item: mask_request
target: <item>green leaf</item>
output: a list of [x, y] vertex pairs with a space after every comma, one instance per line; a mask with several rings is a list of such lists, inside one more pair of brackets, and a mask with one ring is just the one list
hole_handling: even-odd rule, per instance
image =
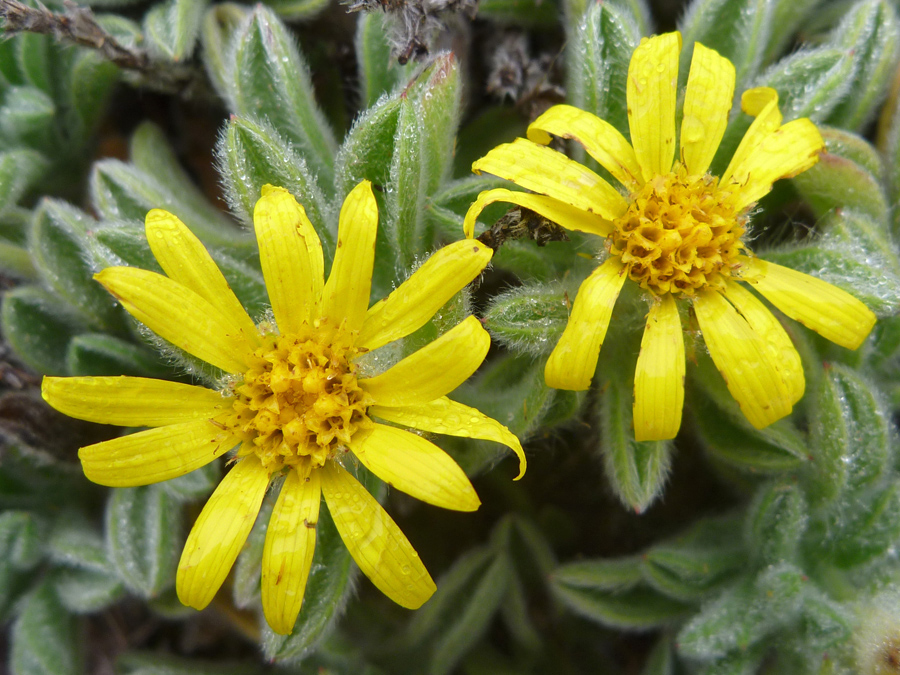
[[515, 352], [523, 352], [538, 356], [550, 353], [563, 333], [568, 319], [568, 310], [562, 290], [554, 286], [542, 284], [533, 284], [516, 287], [494, 296], [483, 316], [484, 325], [498, 342]]
[[302, 21], [312, 19], [324, 10], [328, 5], [327, 0], [265, 0], [265, 4], [272, 8], [283, 18], [287, 21]]
[[94, 129], [106, 110], [106, 102], [119, 78], [120, 71], [118, 67], [95, 52], [80, 49], [73, 56], [65, 84], [67, 93], [78, 121], [78, 131], [82, 137], [81, 142], [86, 142], [88, 136]]
[[68, 610], [77, 614], [84, 614], [93, 613], [106, 608], [121, 599], [125, 592], [125, 588], [114, 573], [83, 569], [57, 568], [52, 577], [52, 585], [63, 606]]
[[270, 184], [285, 188], [297, 198], [322, 240], [327, 253], [326, 258], [332, 257], [334, 249], [334, 232], [328, 217], [328, 204], [315, 178], [309, 170], [306, 162], [277, 131], [266, 123], [232, 116], [217, 145], [216, 152], [218, 166], [225, 186], [226, 198], [232, 210], [242, 222], [248, 225], [252, 224], [254, 207], [260, 197], [262, 185]]
[[385, 236], [393, 248], [400, 268], [408, 268], [433, 246], [434, 234], [428, 226], [425, 211], [428, 196], [434, 193], [449, 176], [452, 160], [455, 135], [460, 113], [460, 91], [458, 65], [452, 53], [440, 56], [407, 87], [400, 99], [400, 106], [389, 179], [385, 196], [385, 212], [382, 217]]
[[59, 519], [54, 525], [47, 543], [48, 554], [52, 561], [60, 565], [107, 574], [113, 574], [100, 533], [79, 514], [67, 514]]
[[93, 236], [102, 250], [114, 260], [128, 266], [137, 267], [159, 273], [163, 273], [162, 269], [156, 261], [148, 244], [143, 225], [117, 223], [113, 225], [101, 225], [97, 230], [93, 232]]
[[217, 462], [212, 462], [185, 475], [162, 482], [158, 485], [177, 501], [191, 501], [207, 497], [218, 483], [221, 477], [221, 468]]
[[768, 472], [795, 469], [808, 460], [809, 452], [802, 436], [789, 420], [780, 420], [761, 430], [754, 429], [746, 420], [709, 357], [698, 353], [697, 366], [691, 370], [691, 383], [697, 385], [689, 388], [691, 407], [701, 437], [708, 451], [729, 463], [757, 472]]
[[769, 43], [774, 9], [771, 0], [697, 0], [690, 4], [688, 11], [679, 23], [685, 47], [681, 55], [679, 80], [686, 83], [695, 41], [715, 50], [734, 64], [736, 72], [736, 91], [742, 91], [750, 80], [756, 76]]
[[27, 87], [12, 87], [5, 92], [0, 110], [0, 135], [9, 141], [48, 151], [52, 144], [56, 107], [51, 97], [38, 88]]
[[37, 287], [30, 286], [17, 288], [5, 294], [0, 312], [0, 323], [5, 338], [24, 362], [38, 372], [49, 375], [67, 375], [65, 357], [67, 346], [74, 335], [83, 331], [82, 325], [56, 297]]
[[770, 32], [768, 44], [764, 60], [769, 61], [774, 60], [788, 44], [794, 34], [803, 24], [804, 20], [812, 14], [822, 4], [823, 0], [774, 0], [770, 25]]
[[554, 25], [557, 19], [558, 9], [555, 2], [539, 0], [481, 0], [478, 4], [478, 18], [507, 25], [528, 27], [540, 30]]
[[232, 593], [235, 605], [240, 608], [247, 609], [260, 606], [261, 600], [261, 578], [265, 539], [269, 522], [275, 501], [280, 490], [280, 484], [270, 489], [263, 503], [256, 520], [237, 560], [232, 574], [233, 582]]
[[811, 534], [808, 540], [815, 550], [823, 551], [838, 567], [849, 568], [863, 564], [885, 553], [900, 540], [900, 520], [896, 516], [900, 508], [900, 483], [895, 482], [883, 489], [850, 497], [833, 509]]
[[642, 31], [632, 12], [620, 5], [610, 2], [598, 3], [588, 3], [587, 12], [579, 12], [567, 20], [568, 34], [567, 58], [572, 64], [568, 69], [567, 90], [570, 104], [592, 113], [610, 123], [628, 138], [630, 138], [626, 107], [626, 84], [628, 68], [632, 54], [640, 40]]
[[803, 643], [817, 650], [823, 650], [836, 647], [850, 638], [853, 632], [855, 620], [851, 611], [832, 600], [820, 590], [814, 587], [806, 587], [804, 593], [803, 602], [798, 629], [799, 636]]
[[459, 661], [486, 632], [506, 593], [512, 577], [512, 570], [510, 561], [506, 555], [497, 555], [475, 584], [469, 584], [461, 604], [454, 613], [454, 619], [436, 639], [431, 654], [428, 671], [429, 675], [446, 675], [451, 672]]
[[44, 173], [48, 166], [48, 161], [40, 154], [32, 150], [22, 149], [0, 152], [0, 212], [15, 205], [29, 187]]
[[4, 561], [16, 569], [26, 571], [38, 564], [44, 555], [44, 549], [46, 524], [32, 513], [27, 511], [8, 510], [0, 513], [0, 548], [3, 552]]
[[838, 104], [828, 117], [829, 124], [859, 131], [875, 115], [880, 104], [885, 96], [900, 53], [900, 23], [893, 5], [885, 0], [866, 0], [855, 5], [847, 14], [833, 34], [829, 44], [848, 53], [854, 64], [854, 71], [847, 94]]
[[586, 560], [564, 564], [554, 571], [551, 580], [553, 584], [563, 587], [574, 589], [589, 589], [619, 593], [632, 589], [641, 583], [643, 579], [640, 559], [636, 557], [627, 558]]
[[[351, 569], [351, 558], [326, 507], [320, 511], [317, 529], [316, 548], [301, 610], [292, 635], [282, 636], [273, 633], [266, 627], [263, 634], [262, 646], [265, 657], [277, 661], [291, 661], [300, 659], [311, 650], [323, 638], [334, 623], [334, 617], [340, 614], [352, 591], [351, 579], [356, 568]], [[384, 485], [361, 466], [357, 477], [376, 499], [384, 498]]]
[[265, 675], [268, 669], [248, 664], [230, 664], [219, 659], [211, 660], [190, 659], [163, 654], [159, 652], [142, 653], [138, 652], [126, 652], [119, 657], [116, 662], [116, 672], [120, 675]]
[[49, 95], [53, 94], [53, 84], [54, 57], [58, 58], [57, 48], [52, 43], [49, 37], [35, 33], [20, 33], [13, 42], [20, 71], [24, 76], [26, 82]]
[[229, 2], [222, 2], [211, 5], [202, 19], [200, 34], [201, 47], [200, 54], [207, 73], [216, 91], [223, 100], [227, 100], [230, 84], [228, 71], [230, 60], [229, 46], [234, 35], [244, 21], [249, 11], [247, 7]]
[[[638, 513], [645, 511], [655, 499], [661, 495], [669, 470], [673, 446], [671, 441], [651, 441], [639, 442], [634, 439], [632, 416], [633, 376], [612, 378], [602, 383], [598, 410], [601, 422], [599, 447], [611, 486], [620, 500]], [[633, 373], [632, 360], [622, 367], [629, 373]]]
[[386, 186], [390, 178], [390, 170], [401, 105], [399, 94], [391, 97], [383, 97], [357, 118], [339, 150], [335, 163], [336, 185], [338, 197], [344, 198], [362, 179], [368, 179], [376, 186]]
[[646, 661], [643, 669], [640, 675], [674, 675], [676, 659], [674, 652], [672, 641], [669, 637], [664, 636], [656, 642]]
[[801, 538], [805, 532], [807, 521], [806, 504], [803, 495], [797, 486], [787, 483], [772, 483], [763, 487], [756, 495], [747, 512], [745, 530], [747, 546], [754, 559], [765, 565], [795, 560]]
[[102, 266], [102, 261], [91, 250], [87, 232], [96, 227], [95, 221], [77, 208], [58, 200], [44, 199], [34, 214], [29, 240], [29, 246], [36, 268], [45, 284], [54, 291], [85, 324], [112, 332], [122, 332], [125, 327], [120, 311], [111, 295], [93, 280], [93, 273]]
[[851, 85], [854, 63], [843, 49], [820, 47], [802, 49], [776, 63], [760, 76], [759, 85], [773, 87], [779, 93], [779, 107], [786, 121], [807, 116], [815, 122], [823, 121], [847, 93]]
[[[184, 175], [181, 169], [168, 162], [168, 148], [161, 147], [154, 151], [153, 159], [138, 156], [141, 164], [148, 167], [153, 161], [159, 168], [160, 174], [150, 175], [136, 166], [112, 159], [104, 159], [94, 164], [90, 179], [92, 203], [102, 218], [114, 221], [134, 221], [143, 222], [148, 211], [155, 208], [162, 208], [176, 215], [204, 242], [211, 245], [251, 246], [251, 240], [237, 230], [223, 214], [207, 203], [199, 191]], [[185, 180], [177, 184], [166, 176], [182, 176]]]
[[20, 612], [12, 627], [10, 669], [11, 675], [78, 675], [83, 672], [83, 659], [79, 646], [78, 631], [74, 620], [61, 604], [50, 583], [46, 581], [25, 599]]
[[792, 182], [811, 207], [818, 218], [837, 208], [849, 208], [869, 216], [877, 223], [889, 223], [890, 210], [887, 196], [882, 186], [883, 172], [877, 152], [861, 138], [842, 130], [819, 127], [826, 142], [827, 152], [820, 155], [819, 160], [812, 168], [793, 178]]
[[817, 277], [846, 291], [863, 302], [881, 316], [890, 316], [900, 308], [900, 260], [886, 232], [886, 224], [877, 223], [864, 214], [844, 209], [829, 215], [821, 224], [823, 234], [809, 245], [787, 250], [765, 252], [765, 259]]
[[314, 92], [308, 66], [298, 50], [293, 38], [275, 13], [258, 4], [238, 35], [234, 46], [233, 61], [228, 67], [229, 99], [233, 113], [250, 118], [266, 117], [271, 125], [296, 145], [313, 173], [318, 175], [319, 185], [324, 189], [329, 189], [334, 179], [334, 155], [337, 148], [333, 133], [324, 116], [316, 105]]
[[1, 240], [0, 241], [0, 272], [15, 279], [27, 281], [37, 281], [37, 273], [34, 267], [30, 254], [24, 247]]
[[85, 333], [76, 336], [69, 342], [65, 357], [66, 369], [69, 374], [75, 376], [110, 376], [127, 375], [139, 377], [165, 377], [171, 375], [171, 369], [162, 362], [158, 355], [142, 347], [109, 335], [96, 333]]
[[392, 93], [401, 82], [408, 80], [412, 73], [412, 66], [401, 66], [392, 55], [388, 35], [388, 15], [374, 12], [362, 12], [358, 14], [355, 41], [355, 47], [361, 92], [361, 105], [363, 109], [371, 108], [383, 95]]
[[672, 624], [683, 618], [690, 611], [690, 606], [643, 586], [636, 586], [620, 591], [612, 591], [602, 587], [579, 584], [575, 585], [569, 584], [555, 572], [550, 583], [557, 598], [575, 613], [602, 625], [625, 630], [643, 630]]
[[207, 0], [169, 0], [151, 8], [144, 17], [143, 28], [147, 50], [152, 57], [177, 62], [182, 61], [191, 56], [200, 30], [201, 20], [207, 4]]
[[892, 454], [889, 422], [880, 401], [870, 385], [852, 369], [836, 363], [828, 368], [815, 393], [814, 413], [810, 423], [810, 437], [815, 459], [809, 466], [810, 491], [819, 500], [832, 501], [845, 490], [853, 491], [874, 483], [887, 471]]
[[176, 504], [170, 495], [158, 485], [112, 490], [106, 511], [106, 536], [108, 556], [122, 580], [130, 590], [145, 598], [156, 596], [173, 581], [181, 544], [180, 514]]
[[688, 602], [698, 600], [718, 588], [746, 563], [745, 556], [740, 543], [733, 537], [735, 524], [731, 518], [718, 521], [701, 521], [687, 532], [672, 540], [652, 547], [641, 556], [641, 568], [643, 577], [647, 584], [670, 597]]

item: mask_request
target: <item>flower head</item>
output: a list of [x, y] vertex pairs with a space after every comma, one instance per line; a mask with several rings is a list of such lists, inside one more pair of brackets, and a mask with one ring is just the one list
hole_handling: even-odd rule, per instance
[[165, 275], [130, 267], [107, 268], [95, 276], [127, 311], [168, 342], [224, 371], [219, 389], [137, 377], [44, 378], [43, 397], [55, 408], [76, 418], [110, 424], [153, 428], [79, 450], [86, 477], [100, 484], [119, 487], [145, 485], [181, 476], [236, 448], [234, 463], [205, 506], [190, 533], [177, 571], [177, 592], [183, 603], [201, 609], [212, 600], [241, 550], [272, 480], [284, 477], [267, 529], [262, 566], [262, 598], [265, 617], [276, 633], [290, 633], [300, 609], [314, 551], [320, 502], [323, 495], [338, 531], [358, 565], [380, 590], [404, 607], [419, 608], [436, 588], [411, 544], [380, 505], [347, 470], [351, 456], [394, 487], [432, 504], [468, 512], [481, 505], [467, 476], [449, 456], [427, 440], [396, 425], [445, 434], [486, 439], [506, 444], [518, 454], [522, 472], [526, 462], [519, 441], [501, 423], [445, 397], [479, 367], [489, 349], [489, 336], [473, 316], [379, 374], [365, 372], [358, 358], [423, 326], [441, 306], [482, 271], [492, 253], [478, 242], [463, 240], [439, 250], [387, 298], [369, 307], [378, 213], [369, 182], [361, 183], [349, 194], [341, 209], [337, 253], [326, 283], [321, 244], [303, 209], [285, 189], [266, 186], [254, 212], [254, 225], [274, 321], [252, 322], [201, 242], [172, 214], [155, 209], [146, 216], [147, 239]]
[[[724, 173], [717, 177], [707, 173], [726, 128], [735, 86], [735, 66], [715, 52], [696, 42], [684, 97], [680, 146], [676, 147], [676, 102], [681, 35], [676, 32], [642, 40], [630, 62], [626, 92], [631, 144], [615, 127], [589, 113], [567, 105], [554, 106], [531, 124], [525, 138], [498, 147], [473, 164], [473, 170], [503, 177], [534, 193], [497, 189], [483, 192], [467, 213], [464, 230], [471, 238], [478, 214], [491, 202], [505, 201], [533, 210], [566, 228], [605, 237], [609, 256], [581, 285], [565, 330], [544, 369], [548, 386], [579, 391], [589, 387], [617, 297], [627, 278], [640, 285], [652, 298], [635, 374], [634, 426], [636, 440], [673, 439], [680, 426], [684, 392], [685, 354], [677, 299], [690, 301], [711, 357], [751, 425], [762, 428], [790, 413], [806, 388], [800, 358], [784, 328], [745, 283], [787, 315], [841, 346], [856, 350], [872, 329], [876, 317], [866, 306], [842, 290], [816, 278], [753, 257], [743, 240], [751, 209], [778, 179], [796, 175], [814, 166], [825, 145], [813, 122], [803, 118], [783, 124], [776, 92], [766, 87], [747, 90], [741, 98], [742, 110], [755, 117]], [[554, 136], [575, 140], [617, 181], [615, 187], [595, 172], [546, 146]]]

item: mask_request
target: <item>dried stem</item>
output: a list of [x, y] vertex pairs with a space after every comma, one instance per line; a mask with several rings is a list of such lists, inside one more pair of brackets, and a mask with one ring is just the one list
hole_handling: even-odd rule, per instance
[[75, 44], [95, 50], [105, 58], [120, 67], [140, 76], [140, 83], [154, 89], [169, 93], [186, 91], [203, 81], [203, 73], [187, 65], [154, 61], [144, 50], [125, 46], [100, 25], [89, 8], [82, 7], [69, 0], [64, 1], [64, 13], [55, 13], [41, 6], [34, 8], [16, 0], [0, 0], [0, 19], [4, 20], [3, 31], [8, 35], [24, 32], [51, 35], [60, 42]]

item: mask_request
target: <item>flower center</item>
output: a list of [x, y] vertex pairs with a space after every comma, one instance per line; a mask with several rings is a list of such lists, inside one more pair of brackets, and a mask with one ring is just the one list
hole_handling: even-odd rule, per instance
[[348, 444], [355, 431], [371, 424], [365, 412], [372, 403], [370, 396], [358, 385], [355, 365], [350, 362], [359, 353], [347, 334], [324, 327], [309, 327], [297, 335], [263, 335], [263, 344], [249, 358], [250, 366], [241, 380], [230, 385], [234, 398], [232, 410], [218, 421], [239, 434], [243, 440], [238, 456], [255, 453], [271, 474], [286, 466], [317, 468], [336, 452], [338, 446]]
[[615, 230], [610, 237], [609, 246], [611, 254], [619, 256], [626, 266], [630, 278], [654, 294], [677, 293], [690, 297], [698, 290], [708, 287], [723, 288], [736, 263], [736, 259], [743, 246], [741, 239], [747, 219], [745, 212], [736, 213], [732, 199], [734, 193], [719, 186], [717, 177], [709, 175], [688, 175], [683, 166], [677, 163], [671, 173], [654, 177], [634, 196], [627, 212], [614, 222]]

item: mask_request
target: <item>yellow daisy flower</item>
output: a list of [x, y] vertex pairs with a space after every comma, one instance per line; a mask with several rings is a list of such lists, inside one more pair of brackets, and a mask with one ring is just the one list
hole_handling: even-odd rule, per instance
[[[617, 297], [627, 278], [648, 291], [652, 299], [636, 369], [634, 392], [634, 426], [636, 440], [673, 439], [681, 425], [685, 365], [684, 344], [676, 298], [690, 300], [711, 357], [751, 425], [760, 429], [789, 414], [804, 392], [805, 382], [799, 355], [781, 324], [743, 282], [756, 290], [782, 312], [841, 346], [856, 350], [872, 329], [876, 317], [862, 302], [822, 280], [754, 257], [742, 241], [753, 206], [771, 190], [773, 181], [799, 174], [815, 164], [825, 144], [811, 120], [799, 119], [783, 124], [775, 90], [762, 87], [744, 92], [741, 109], [755, 118], [721, 177], [707, 173], [726, 128], [735, 86], [735, 66], [716, 52], [696, 42], [684, 98], [679, 151], [676, 156], [676, 104], [681, 34], [674, 32], [642, 40], [630, 61], [626, 94], [631, 143], [609, 123], [567, 104], [553, 107], [531, 124], [525, 138], [498, 147], [473, 164], [473, 170], [503, 177], [537, 194], [498, 189], [482, 192], [465, 217], [465, 233], [472, 238], [477, 215], [491, 202], [505, 201], [530, 209], [566, 228], [606, 238], [609, 257], [581, 284], [564, 333], [546, 363], [545, 376], [548, 386], [571, 390], [588, 389]], [[549, 148], [552, 136], [575, 140], [616, 180], [616, 187], [590, 169]]]
[[446, 434], [499, 441], [516, 451], [524, 473], [525, 460], [519, 440], [496, 420], [445, 397], [480, 367], [491, 339], [472, 315], [437, 339], [379, 374], [368, 373], [358, 357], [420, 329], [446, 302], [485, 269], [492, 251], [470, 238], [442, 248], [385, 299], [369, 307], [378, 213], [370, 183], [364, 181], [347, 196], [340, 214], [337, 252], [326, 283], [321, 244], [301, 205], [284, 189], [266, 186], [254, 212], [255, 231], [274, 320], [255, 326], [201, 242], [172, 214], [155, 209], [146, 216], [147, 240], [165, 275], [130, 267], [107, 268], [94, 277], [135, 317], [165, 340], [229, 374], [219, 391], [180, 383], [135, 377], [43, 378], [44, 400], [66, 415], [95, 422], [152, 429], [82, 448], [79, 453], [86, 476], [94, 482], [115, 487], [147, 485], [186, 474], [237, 447], [234, 464], [210, 498], [189, 534], [178, 568], [176, 587], [182, 603], [201, 610], [211, 601], [228, 574], [251, 529], [272, 478], [284, 477], [268, 526], [262, 563], [262, 604], [267, 621], [277, 633], [290, 634], [300, 609], [313, 555], [322, 494], [340, 534], [359, 567], [383, 593], [405, 608], [419, 608], [436, 588], [413, 547], [386, 512], [345, 467], [351, 456], [392, 486], [431, 504], [462, 511], [475, 511], [481, 503], [465, 473], [444, 451], [420, 436], [393, 425]]

